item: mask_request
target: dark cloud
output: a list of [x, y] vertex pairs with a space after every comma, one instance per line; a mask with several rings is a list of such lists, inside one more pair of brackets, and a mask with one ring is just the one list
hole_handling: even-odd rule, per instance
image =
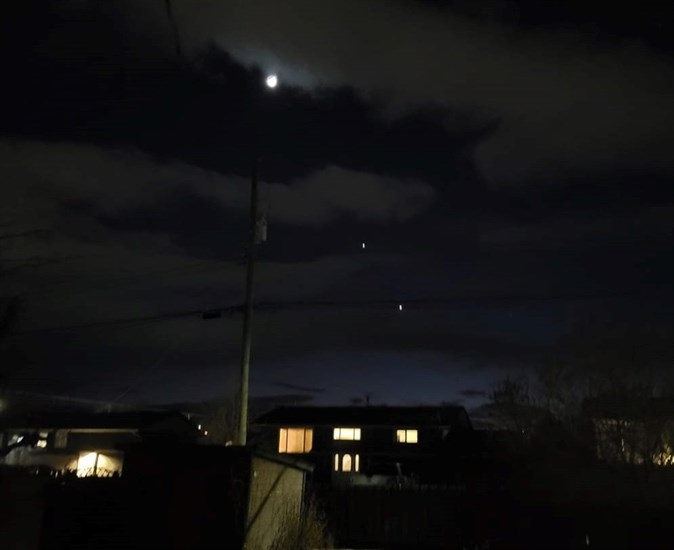
[[[671, 251], [672, 53], [642, 29], [649, 19], [639, 10], [639, 25], [622, 27], [614, 9], [601, 29], [560, 32], [566, 21], [587, 21], [588, 14], [560, 2], [532, 3], [382, 2], [361, 0], [224, 3], [171, 1], [184, 55], [178, 58], [165, 2], [23, 2], [10, 5], [1, 23], [4, 101], [0, 103], [0, 232], [23, 237], [0, 239], [1, 296], [22, 296], [17, 332], [2, 344], [15, 382], [22, 387], [109, 399], [199, 400], [237, 387], [241, 319], [234, 315], [203, 322], [198, 311], [242, 302], [249, 180], [253, 158], [260, 157], [261, 198], [270, 219], [269, 240], [260, 250], [254, 295], [258, 302], [287, 304], [255, 313], [253, 393], [275, 396], [281, 383], [294, 394], [287, 399], [345, 403], [355, 395], [374, 393], [378, 400], [409, 403], [480, 400], [494, 375], [535, 364], [572, 322], [602, 309], [618, 320], [670, 322], [674, 268]], [[87, 327], [92, 322], [176, 312], [197, 311], [191, 318]], [[265, 70], [277, 70], [284, 84], [270, 95], [259, 86]], [[74, 325], [79, 329], [25, 332]]]
[[[671, 173], [674, 109], [669, 93], [674, 75], [667, 56], [637, 43], [619, 43], [608, 46], [585, 34], [531, 31], [516, 35], [507, 28], [466, 19], [438, 7], [411, 3], [344, 0], [318, 4], [303, 0], [296, 0], [289, 5], [266, 1], [239, 4], [203, 3], [196, 10], [190, 2], [175, 2], [175, 12], [187, 44], [196, 50], [212, 39], [238, 59], [279, 73], [284, 80], [302, 87], [349, 85], [371, 97], [385, 98], [393, 111], [423, 104], [437, 104], [473, 112], [477, 120], [498, 120], [497, 129], [477, 147], [476, 159], [482, 172], [492, 181], [546, 180], [550, 177], [616, 169], [646, 168]], [[349, 41], [340, 39], [348, 31]]]
[[[25, 196], [31, 194], [34, 198], [27, 208], [54, 216], [64, 203], [86, 205], [93, 213], [110, 218], [127, 214], [181, 192], [185, 195], [218, 202], [222, 209], [244, 210], [247, 205], [248, 179], [235, 176], [225, 176], [180, 162], [162, 162], [136, 151], [100, 148], [87, 145], [38, 142], [6, 142], [0, 142], [0, 156], [6, 176], [14, 182], [14, 186], [4, 189], [3, 219], [21, 218], [23, 224], [31, 213], [26, 211]], [[404, 220], [417, 214], [427, 206], [434, 194], [433, 188], [420, 182], [401, 181], [372, 174], [359, 173], [334, 166], [329, 166], [287, 185], [263, 183], [261, 193], [272, 212], [273, 220], [286, 224], [318, 225], [330, 222], [341, 216], [373, 221]], [[43, 204], [36, 203], [41, 197]]]
[[[674, 110], [669, 93], [674, 77], [668, 53], [632, 36], [624, 40], [606, 41], [602, 33], [547, 29], [541, 12], [526, 26], [527, 14], [536, 12], [533, 6], [522, 6], [523, 28], [516, 33], [505, 18], [462, 17], [460, 5], [456, 11], [419, 2], [334, 1], [318, 4], [302, 0], [281, 4], [265, 0], [243, 3], [172, 1], [173, 11], [189, 62], [194, 62], [214, 42], [240, 62], [278, 72], [286, 83], [315, 91], [320, 98], [323, 89], [347, 86], [382, 106], [380, 111], [394, 117], [427, 106], [440, 107], [449, 132], [493, 128], [476, 146], [475, 159], [481, 173], [494, 182], [548, 181], [591, 173], [600, 174], [617, 169], [644, 169], [671, 175]], [[129, 133], [130, 118], [141, 114], [155, 125], [136, 132], [137, 140], [170, 143], [170, 137], [190, 128], [189, 117], [175, 115], [174, 102], [201, 121], [208, 112], [211, 124], [191, 127], [192, 155], [198, 157], [204, 134], [226, 141], [228, 133], [235, 128], [239, 145], [252, 136], [244, 123], [232, 121], [217, 104], [219, 82], [197, 81], [174, 62], [175, 43], [171, 23], [161, 2], [121, 2], [105, 7], [74, 4], [52, 10], [52, 27], [33, 49], [44, 62], [34, 67], [39, 79], [49, 78], [43, 63], [60, 63], [60, 79], [49, 83], [52, 98], [39, 97], [33, 104], [33, 116], [56, 102], [67, 109], [49, 110], [49, 118], [65, 112], [69, 119], [51, 121], [52, 128], [65, 125], [120, 140]], [[233, 97], [249, 115], [258, 82], [252, 80]], [[88, 104], [77, 119], [71, 112], [80, 95], [71, 93], [79, 84]], [[197, 65], [227, 82], [232, 74], [221, 74], [216, 64]], [[285, 132], [303, 132], [291, 119], [284, 122]], [[273, 100], [267, 99], [264, 113], [274, 115]], [[263, 136], [276, 138], [279, 130], [264, 128]], [[311, 128], [311, 138], [320, 137], [320, 128]], [[446, 140], [447, 155], [452, 153], [451, 140]], [[14, 77], [9, 92], [18, 85]], [[90, 66], [98, 60], [95, 74]]]

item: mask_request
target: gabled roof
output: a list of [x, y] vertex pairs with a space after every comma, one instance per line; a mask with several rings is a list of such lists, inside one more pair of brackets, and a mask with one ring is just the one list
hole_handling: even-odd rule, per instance
[[339, 426], [379, 426], [402, 427], [445, 426], [457, 429], [471, 429], [470, 421], [464, 407], [459, 406], [421, 407], [357, 406], [350, 407], [279, 407], [257, 418], [252, 424], [261, 426], [268, 425], [278, 426], [283, 425], [290, 426], [297, 425], [314, 426], [318, 425]]
[[181, 413], [176, 411], [132, 411], [128, 412], [95, 413], [81, 412], [73, 412], [42, 414], [34, 414], [0, 418], [0, 426], [6, 429], [136, 429], [142, 431], [164, 431], [168, 423], [182, 423], [191, 426], [191, 422]]

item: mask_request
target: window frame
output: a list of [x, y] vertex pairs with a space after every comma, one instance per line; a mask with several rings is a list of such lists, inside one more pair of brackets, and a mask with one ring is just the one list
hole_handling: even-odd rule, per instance
[[[360, 473], [360, 453], [334, 453], [333, 458], [333, 471], [337, 473], [342, 473], [349, 474]], [[345, 463], [348, 458], [349, 470], [345, 469]]]
[[[313, 448], [313, 427], [305, 427], [290, 426], [286, 427], [280, 427], [278, 434], [278, 454], [307, 454], [312, 452]], [[289, 435], [290, 431], [302, 431], [302, 451], [288, 451]]]
[[[396, 443], [401, 444], [419, 444], [419, 432], [418, 428], [397, 428], [395, 432], [395, 439]], [[412, 435], [413, 433], [413, 437], [409, 437]]]
[[[333, 441], [361, 441], [362, 431], [360, 427], [348, 427], [341, 426], [333, 428]], [[351, 437], [346, 436], [343, 432], [347, 432], [351, 431]]]

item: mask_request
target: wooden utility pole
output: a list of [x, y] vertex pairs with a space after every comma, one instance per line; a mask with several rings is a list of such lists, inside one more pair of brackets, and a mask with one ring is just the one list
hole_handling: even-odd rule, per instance
[[254, 269], [255, 261], [255, 249], [258, 239], [258, 203], [257, 158], [253, 165], [251, 181], [249, 232], [249, 238], [247, 256], [246, 289], [243, 317], [242, 348], [240, 378], [239, 405], [239, 423], [237, 437], [237, 445], [245, 446], [247, 442], [249, 387], [250, 358], [251, 354], [252, 334], [253, 298]]

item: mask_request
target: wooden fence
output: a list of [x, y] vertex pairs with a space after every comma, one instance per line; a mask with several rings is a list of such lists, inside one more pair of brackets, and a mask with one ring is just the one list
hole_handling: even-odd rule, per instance
[[446, 549], [461, 548], [461, 510], [459, 493], [456, 488], [441, 486], [387, 487], [360, 486], [330, 487], [316, 487], [316, 493], [324, 506], [328, 522], [339, 546], [367, 548], [407, 548], [424, 549], [441, 548]]

